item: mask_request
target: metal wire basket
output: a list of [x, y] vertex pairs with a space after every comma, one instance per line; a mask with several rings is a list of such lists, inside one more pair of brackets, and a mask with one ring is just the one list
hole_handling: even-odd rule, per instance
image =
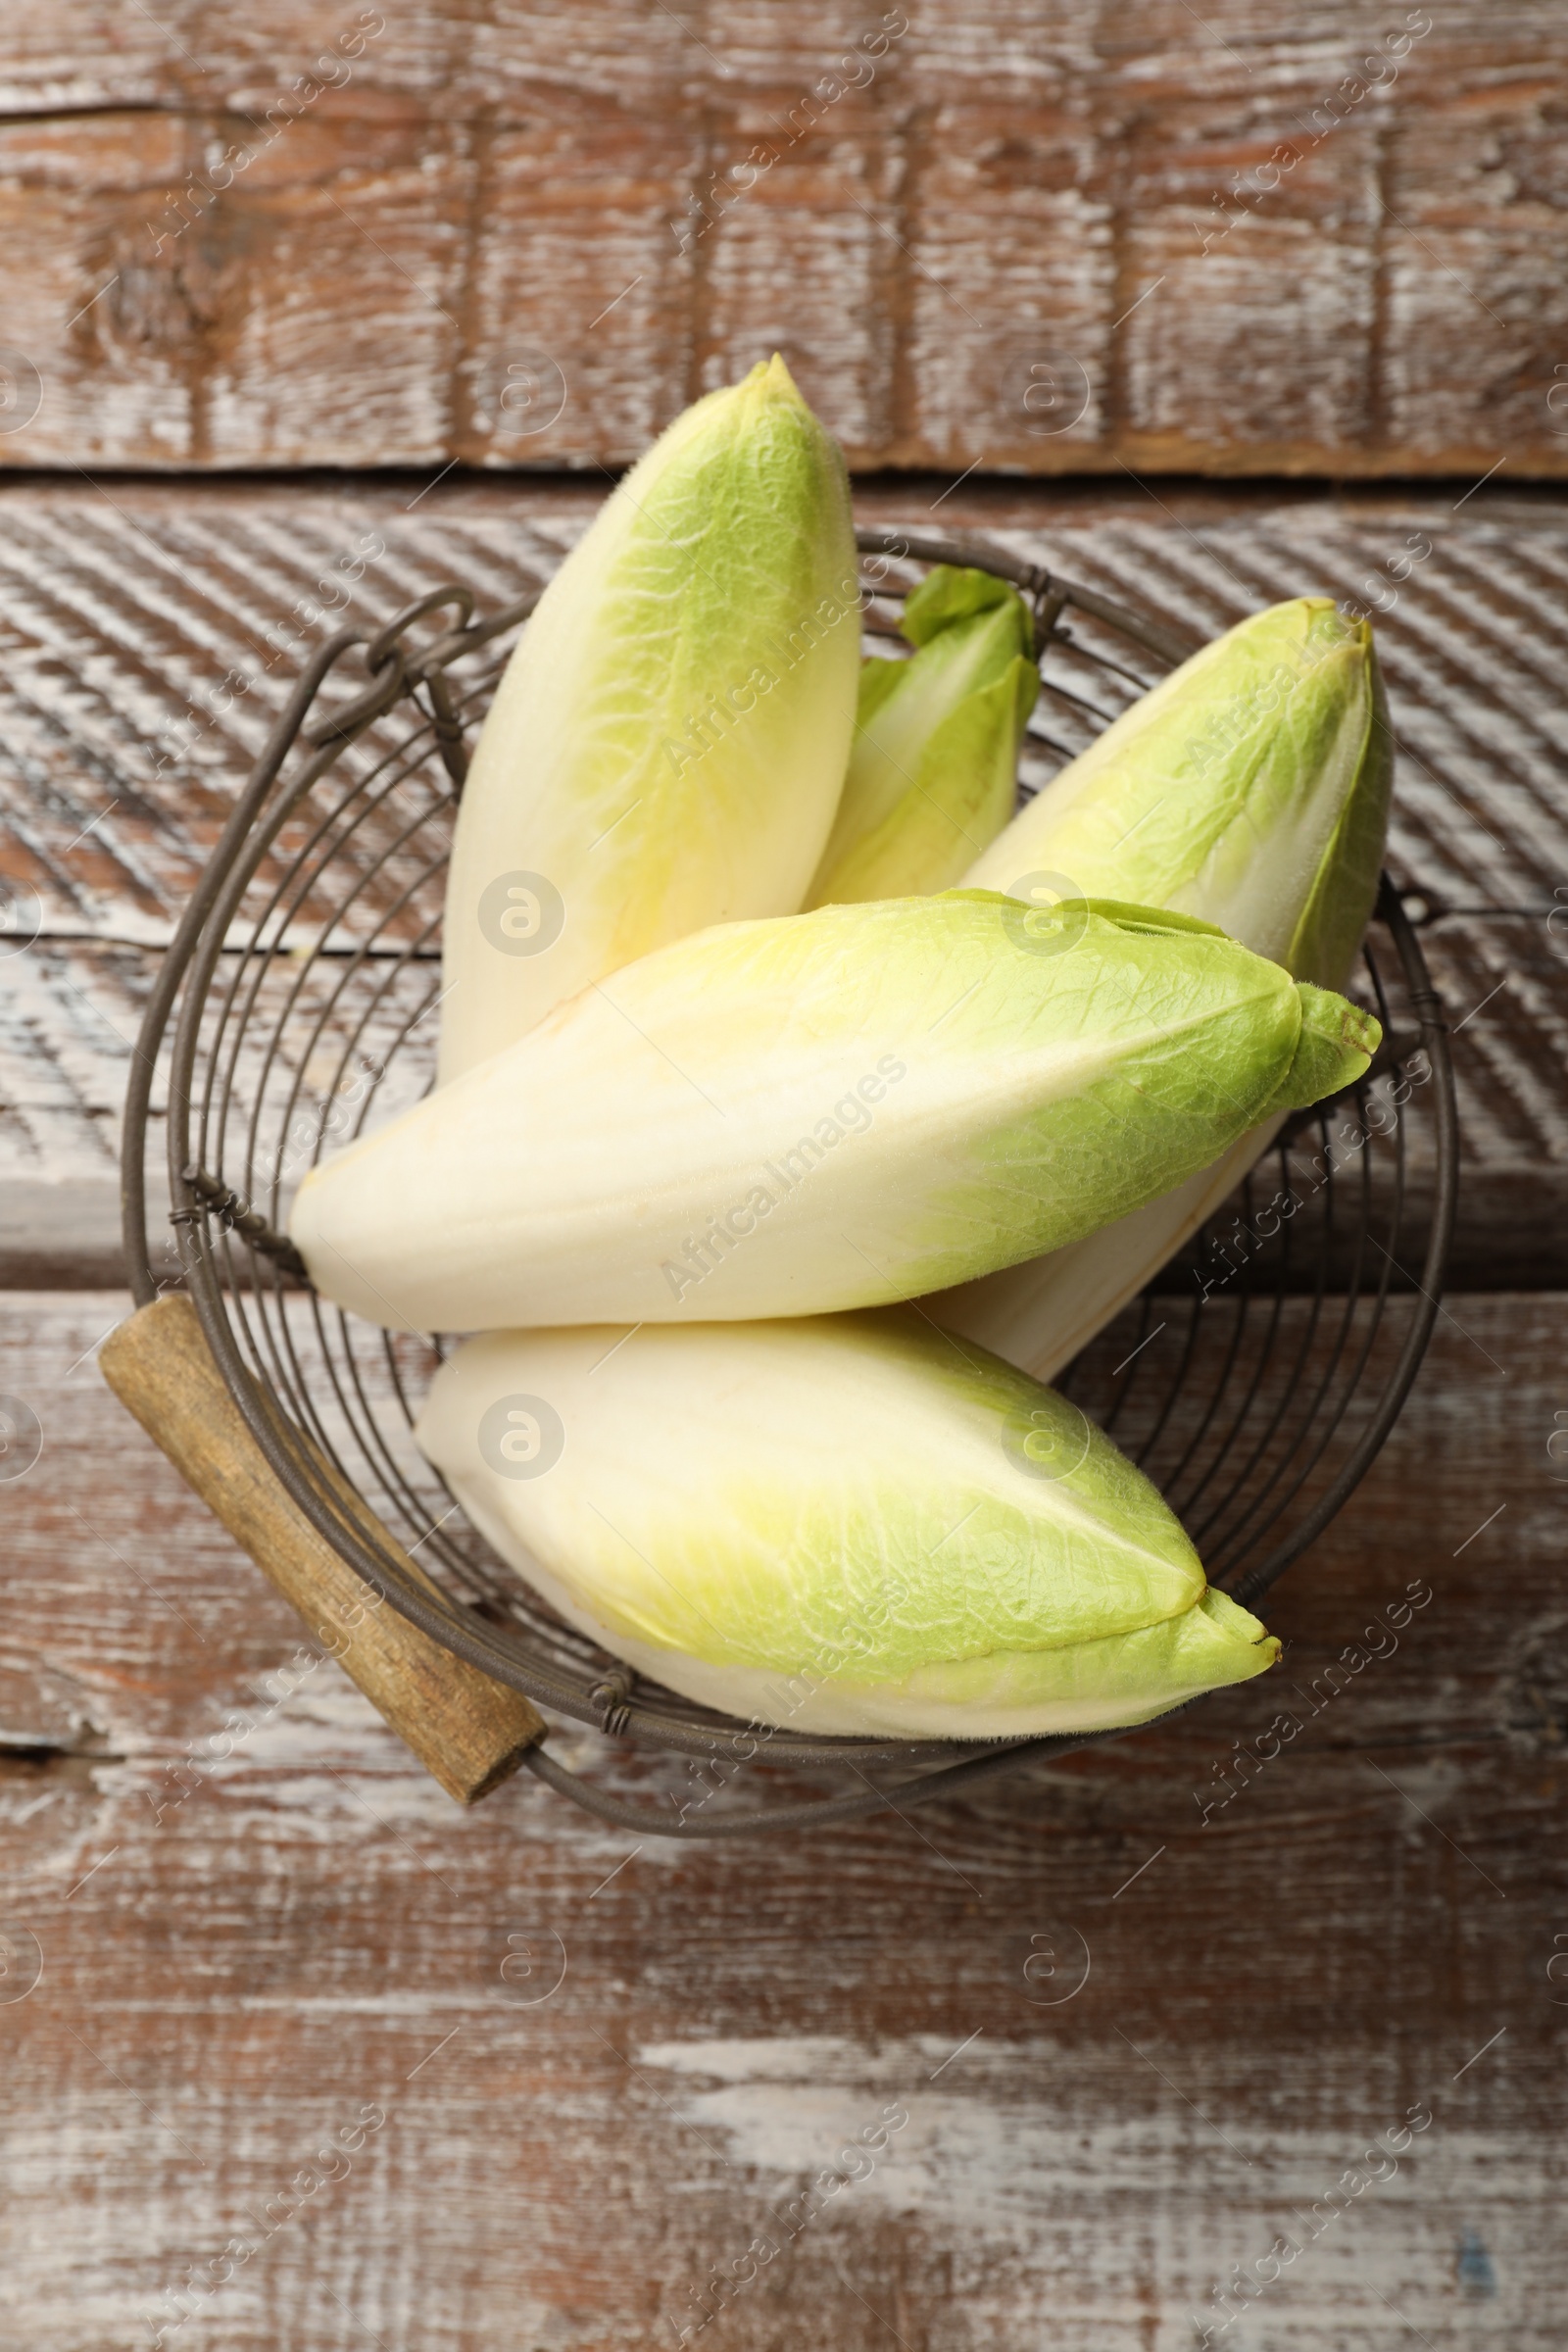
[[[372, 636], [342, 630], [311, 662], [248, 781], [182, 919], [147, 1011], [128, 1088], [123, 1152], [126, 1253], [139, 1305], [176, 1280], [189, 1289], [221, 1375], [278, 1482], [357, 1577], [435, 1641], [555, 1715], [690, 1758], [695, 1794], [663, 1813], [598, 1788], [538, 1743], [522, 1761], [600, 1817], [651, 1834], [714, 1838], [832, 1820], [952, 1793], [987, 1775], [1119, 1733], [962, 1742], [833, 1739], [741, 1725], [653, 1685], [564, 1623], [489, 1551], [411, 1440], [412, 1418], [443, 1348], [358, 1322], [316, 1297], [282, 1233], [289, 1188], [323, 1150], [422, 1094], [432, 1075], [444, 873], [470, 735], [538, 590], [482, 618], [464, 585], [424, 595]], [[1201, 1549], [1213, 1583], [1254, 1604], [1329, 1525], [1384, 1444], [1415, 1376], [1436, 1315], [1455, 1199], [1457, 1143], [1451, 1069], [1440, 1005], [1399, 895], [1386, 879], [1354, 989], [1377, 1008], [1387, 1040], [1377, 1064], [1347, 1098], [1298, 1116], [1245, 1188], [1119, 1321], [1080, 1355], [1063, 1384], [1159, 1485]], [[926, 564], [975, 564], [1011, 581], [1033, 602], [1044, 687], [1020, 765], [1026, 795], [1196, 643], [994, 546], [861, 529], [868, 632], [892, 634], [899, 601]], [[756, 1762], [851, 1773], [849, 1792], [740, 1810], [723, 1796]], [[177, 1252], [148, 1247], [145, 1167], [155, 1080], [167, 1068], [170, 1216]], [[362, 646], [358, 691], [323, 706], [322, 688]], [[438, 1582], [410, 1573], [416, 1552]]]

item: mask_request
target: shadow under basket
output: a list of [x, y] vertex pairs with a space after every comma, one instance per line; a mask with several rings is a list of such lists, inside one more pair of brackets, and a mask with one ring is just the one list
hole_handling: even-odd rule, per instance
[[[135, 1049], [124, 1129], [125, 1246], [138, 1309], [103, 1351], [110, 1382], [451, 1792], [471, 1801], [520, 1763], [596, 1814], [643, 1834], [712, 1838], [823, 1822], [949, 1794], [983, 1777], [1123, 1733], [972, 1741], [846, 1740], [745, 1726], [656, 1687], [563, 1622], [488, 1549], [413, 1443], [410, 1424], [445, 1347], [363, 1324], [319, 1299], [282, 1234], [290, 1192], [316, 1158], [424, 1093], [433, 1073], [445, 871], [469, 742], [538, 590], [484, 617], [466, 586], [425, 595], [373, 637], [345, 629], [308, 666], [245, 787], [178, 927]], [[1087, 1348], [1059, 1385], [1150, 1474], [1188, 1528], [1217, 1587], [1254, 1606], [1347, 1502], [1387, 1438], [1418, 1369], [1436, 1315], [1455, 1199], [1457, 1144], [1451, 1066], [1440, 1006], [1399, 895], [1386, 878], [1351, 992], [1377, 1010], [1386, 1044], [1365, 1079], [1336, 1101], [1296, 1116], [1242, 1189], [1128, 1311]], [[930, 563], [979, 565], [1018, 585], [1034, 611], [1043, 685], [1019, 767], [1025, 797], [1198, 643], [990, 545], [860, 530], [868, 636], [894, 635], [900, 600]], [[693, 1796], [664, 1810], [606, 1792], [557, 1760], [540, 1708], [618, 1740], [677, 1751], [693, 1761]], [[845, 1793], [742, 1806], [736, 1785], [760, 1762], [844, 1773]], [[165, 1073], [171, 1239], [148, 1246], [146, 1166], [154, 1088]], [[332, 691], [356, 648], [349, 692]]]

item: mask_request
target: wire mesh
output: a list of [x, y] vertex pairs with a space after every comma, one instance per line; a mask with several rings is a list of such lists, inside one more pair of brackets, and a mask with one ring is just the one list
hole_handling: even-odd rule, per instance
[[[412, 1421], [448, 1342], [372, 1328], [318, 1298], [282, 1236], [293, 1187], [322, 1154], [417, 1100], [433, 1081], [445, 871], [469, 739], [538, 592], [480, 621], [469, 590], [450, 584], [419, 600], [369, 642], [346, 630], [316, 657], [257, 765], [177, 934], [136, 1051], [124, 1141], [126, 1237], [139, 1300], [155, 1295], [142, 1172], [157, 1075], [167, 1066], [169, 1189], [181, 1267], [227, 1383], [280, 1481], [354, 1569], [424, 1631], [558, 1714], [729, 1767], [745, 1747], [777, 1763], [852, 1765], [861, 1786], [840, 1797], [680, 1822], [676, 1834], [722, 1837], [922, 1800], [1028, 1756], [1079, 1747], [1114, 1734], [992, 1742], [853, 1740], [744, 1727], [640, 1678], [557, 1616], [491, 1552], [412, 1441]], [[1456, 1152], [1451, 1075], [1440, 1008], [1398, 897], [1386, 882], [1354, 993], [1378, 1010], [1389, 1044], [1351, 1094], [1294, 1120], [1243, 1187], [1139, 1299], [1083, 1351], [1059, 1385], [1152, 1476], [1193, 1535], [1217, 1585], [1254, 1602], [1341, 1508], [1388, 1435], [1419, 1363], [1435, 1314], [1453, 1205]], [[1019, 766], [1024, 800], [1196, 643], [996, 547], [862, 530], [864, 624], [871, 643], [895, 637], [900, 601], [930, 562], [971, 564], [1008, 577], [1033, 600], [1043, 686]], [[672, 1824], [595, 1788], [537, 1749], [530, 1767], [602, 1816], [668, 1835]], [[352, 699], [319, 705], [337, 666], [362, 645], [365, 679]], [[865, 1780], [865, 1768], [915, 1770], [890, 1790]], [[439, 633], [416, 651], [412, 632], [439, 613]], [[437, 1593], [409, 1574], [408, 1555], [437, 1580]], [[333, 1470], [373, 1515], [349, 1510]]]

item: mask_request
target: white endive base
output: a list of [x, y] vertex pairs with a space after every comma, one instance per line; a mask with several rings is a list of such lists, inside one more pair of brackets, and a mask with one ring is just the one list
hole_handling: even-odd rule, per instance
[[983, 1347], [1045, 1383], [1051, 1383], [1176, 1253], [1268, 1151], [1287, 1113], [1241, 1138], [1218, 1161], [1167, 1194], [1079, 1243], [925, 1298], [921, 1307], [939, 1325]]
[[857, 1687], [737, 1665], [715, 1665], [608, 1630], [524, 1546], [514, 1532], [460, 1481], [450, 1482], [467, 1515], [502, 1559], [568, 1624], [652, 1679], [685, 1697], [736, 1718], [738, 1722], [822, 1735], [997, 1740], [1047, 1734], [1129, 1727], [1148, 1722], [1196, 1695], [1191, 1690], [1165, 1690], [1155, 1699], [1060, 1700], [1009, 1708], [997, 1702], [941, 1704], [901, 1693], [895, 1687]]

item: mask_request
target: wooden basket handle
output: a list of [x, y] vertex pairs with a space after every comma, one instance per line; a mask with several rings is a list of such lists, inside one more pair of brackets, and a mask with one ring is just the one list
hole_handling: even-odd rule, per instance
[[[377, 1597], [288, 1496], [236, 1405], [207, 1344], [193, 1300], [173, 1292], [138, 1310], [111, 1333], [98, 1353], [106, 1381], [188, 1483], [301, 1616], [444, 1789], [462, 1804], [474, 1803], [506, 1779], [548, 1728], [529, 1700], [445, 1648]], [[322, 1460], [321, 1467], [338, 1496], [383, 1546], [391, 1541], [362, 1498]], [[439, 1590], [406, 1553], [399, 1554], [407, 1573]]]

